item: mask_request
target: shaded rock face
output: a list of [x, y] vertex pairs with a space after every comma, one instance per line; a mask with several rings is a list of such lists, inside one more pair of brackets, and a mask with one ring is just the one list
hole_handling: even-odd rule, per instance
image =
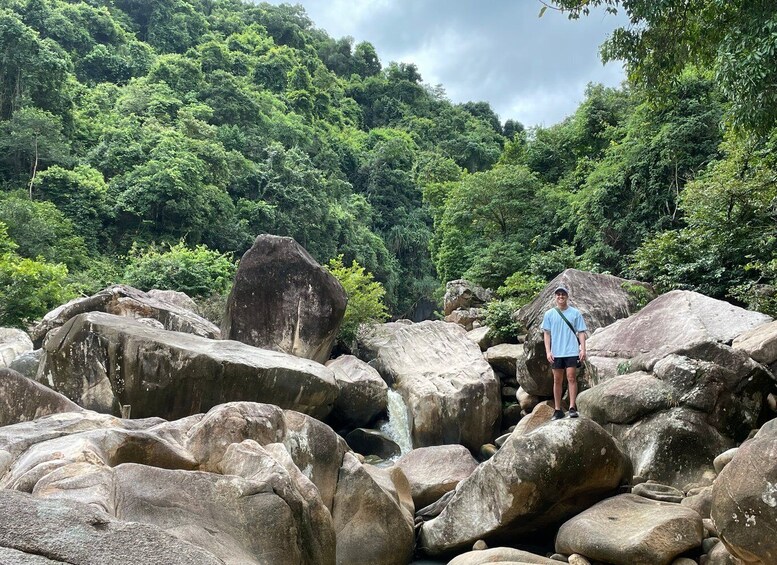
[[399, 445], [379, 431], [362, 428], [357, 428], [346, 435], [345, 439], [351, 449], [360, 454], [366, 456], [373, 455], [385, 460], [400, 455], [401, 449]]
[[169, 533], [151, 525], [125, 522], [92, 507], [69, 500], [43, 499], [13, 490], [0, 490], [0, 563], [41, 565], [66, 563], [76, 565], [125, 565], [129, 563], [139, 563], [179, 565], [220, 565], [224, 562], [208, 551], [186, 542]]
[[499, 383], [492, 369], [485, 360], [478, 346], [466, 337], [466, 331], [458, 325], [439, 321], [426, 321], [417, 324], [397, 322], [361, 327], [358, 338], [359, 356], [377, 369], [385, 381], [403, 397], [409, 412], [414, 447], [458, 443], [474, 451], [494, 437], [498, 429], [501, 414]]
[[485, 353], [485, 358], [494, 369], [510, 377], [515, 376], [517, 364], [523, 362], [525, 355], [523, 344], [498, 344], [488, 349]]
[[463, 279], [459, 279], [446, 282], [446, 291], [443, 299], [444, 311], [444, 315], [447, 316], [457, 309], [469, 309], [475, 307], [479, 307], [490, 301], [493, 297], [493, 292]]
[[669, 565], [678, 555], [701, 545], [703, 537], [703, 525], [701, 516], [695, 511], [678, 504], [656, 501], [631, 494], [625, 494], [602, 501], [563, 524], [556, 538], [556, 551], [565, 554], [577, 553], [594, 560], [610, 563], [627, 563], [635, 565]]
[[721, 540], [731, 554], [745, 563], [763, 565], [777, 563], [777, 538], [774, 534], [777, 521], [777, 433], [772, 430], [741, 445], [733, 459], [725, 466], [713, 484], [712, 493], [711, 516]]
[[149, 318], [158, 320], [166, 330], [188, 333], [208, 338], [217, 338], [221, 335], [219, 328], [190, 310], [168, 301], [158, 294], [154, 296], [126, 285], [114, 285], [90, 297], [75, 299], [46, 314], [41, 322], [32, 330], [31, 335], [36, 348], [41, 346], [48, 331], [63, 325], [70, 319], [79, 314], [91, 312], [105, 312], [110, 314], [132, 318]]
[[415, 449], [399, 458], [395, 464], [404, 472], [410, 485], [412, 497], [416, 508], [423, 508], [439, 500], [444, 494], [453, 490], [460, 482], [468, 477], [479, 465], [466, 448], [459, 445], [446, 445]]
[[[571, 269], [567, 269], [553, 279], [537, 297], [514, 314], [514, 318], [526, 328], [527, 333], [524, 345], [526, 357], [525, 366], [519, 366], [517, 377], [520, 384], [528, 394], [543, 396], [552, 396], [552, 376], [546, 357], [541, 326], [544, 313], [549, 309], [554, 307], [553, 297], [556, 287], [565, 286], [570, 292], [570, 305], [580, 310], [588, 328], [589, 337], [595, 330], [609, 325], [619, 319], [627, 317], [637, 311], [637, 298], [625, 289], [623, 285], [640, 285], [644, 284], [608, 275], [598, 274]], [[646, 288], [647, 293], [653, 292]]]
[[405, 565], [410, 562], [414, 540], [413, 519], [414, 509], [407, 480], [397, 467], [382, 469], [369, 465], [360, 465], [353, 455], [346, 453], [340, 473], [333, 511], [333, 519], [337, 542], [337, 563], [344, 565], [359, 563], [368, 563], [372, 565]]
[[612, 361], [601, 363], [598, 358], [613, 359], [618, 363], [623, 364], [637, 358], [642, 366], [647, 366], [650, 370], [650, 365], [670, 354], [697, 343], [716, 343], [729, 344], [740, 334], [771, 321], [769, 316], [737, 307], [729, 303], [711, 298], [695, 292], [677, 290], [661, 295], [636, 314], [625, 319], [620, 320], [592, 335], [587, 342], [589, 361], [594, 367], [598, 383], [614, 376]]
[[631, 469], [627, 459], [610, 435], [597, 424], [586, 418], [562, 420], [545, 424], [524, 435], [512, 434], [492, 458], [482, 464], [466, 479], [459, 484], [453, 497], [440, 515], [422, 526], [419, 545], [432, 556], [469, 547], [479, 539], [490, 541], [511, 540], [514, 544], [516, 536], [540, 530], [569, 518], [610, 494], [627, 478], [631, 478]]
[[33, 379], [36, 377], [39, 365], [43, 354], [42, 349], [37, 349], [24, 353], [17, 357], [9, 364], [9, 368], [19, 373], [28, 378]]
[[233, 341], [211, 340], [194, 335], [151, 328], [130, 319], [97, 312], [73, 317], [47, 339], [37, 378], [85, 408], [117, 414], [120, 405], [131, 405], [133, 417], [157, 416], [172, 418], [187, 416], [233, 400], [265, 401], [322, 418], [328, 414], [338, 392], [332, 371], [317, 363], [273, 351], [263, 350]]
[[[413, 547], [412, 507], [409, 486], [398, 468], [388, 473], [365, 468], [350, 454], [343, 466], [346, 446], [330, 428], [310, 417], [270, 405], [243, 402], [220, 405], [209, 412], [169, 423], [160, 419], [124, 420], [90, 412], [58, 414], [0, 429], [0, 509], [7, 492], [24, 491], [31, 507], [55, 505], [50, 511], [38, 512], [39, 526], [15, 537], [6, 534], [17, 530], [16, 513], [4, 510], [0, 519], [0, 546], [47, 556], [52, 543], [60, 555], [77, 556], [84, 539], [64, 536], [73, 529], [67, 518], [80, 525], [82, 513], [102, 536], [135, 528], [160, 545], [160, 551], [183, 544], [179, 552], [193, 563], [211, 563], [191, 555], [214, 556], [215, 562], [246, 565], [264, 563], [335, 564], [335, 521], [341, 531], [358, 532], [359, 538], [343, 534], [344, 547], [355, 547], [370, 538], [370, 553], [383, 557], [374, 563], [396, 563], [395, 555], [409, 556]], [[116, 551], [128, 563], [179, 563], [174, 559], [157, 561], [142, 547]], [[390, 525], [381, 539], [370, 520]], [[355, 485], [339, 484], [345, 476], [358, 477]], [[84, 563], [113, 563], [117, 561], [95, 559]], [[94, 531], [95, 544], [104, 543]], [[66, 562], [81, 563], [76, 556]], [[30, 526], [23, 520], [18, 527]]]
[[278, 351], [324, 363], [328, 359], [345, 312], [347, 297], [341, 283], [319, 264], [292, 238], [264, 234], [257, 237], [252, 247], [242, 256], [228, 303], [222, 329], [222, 337], [258, 347]]
[[367, 426], [380, 414], [386, 411], [388, 388], [385, 382], [377, 371], [366, 363], [351, 355], [342, 355], [336, 359], [327, 362], [326, 366], [332, 370], [339, 389], [339, 393], [334, 405], [331, 417], [338, 422], [348, 426]]
[[0, 369], [0, 426], [8, 425], [31, 420], [51, 414], [72, 411], [79, 412], [83, 409], [62, 395], [32, 380], [28, 379], [15, 371], [8, 369]]

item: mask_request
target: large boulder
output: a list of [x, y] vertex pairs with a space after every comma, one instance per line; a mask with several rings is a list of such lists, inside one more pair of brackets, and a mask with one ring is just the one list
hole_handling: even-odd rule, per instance
[[478, 463], [464, 446], [456, 445], [442, 445], [415, 449], [404, 455], [397, 460], [396, 464], [405, 474], [410, 485], [413, 500], [415, 507], [420, 509], [429, 505], [441, 498], [444, 494], [453, 490], [477, 468]]
[[329, 357], [345, 312], [347, 297], [344, 289], [337, 279], [315, 261], [307, 251], [291, 238], [264, 234], [257, 237], [252, 247], [241, 258], [233, 287], [228, 300], [226, 313], [222, 327], [222, 337], [258, 347], [286, 353], [324, 363]]
[[353, 355], [343, 355], [327, 362], [326, 366], [333, 371], [339, 390], [338, 396], [335, 402], [331, 416], [336, 422], [352, 427], [367, 426], [380, 414], [386, 411], [387, 405], [388, 386], [376, 370]]
[[775, 534], [777, 519], [777, 432], [770, 430], [741, 445], [733, 459], [725, 466], [713, 484], [711, 516], [720, 538], [730, 553], [748, 565], [764, 565], [777, 563], [777, 538]]
[[0, 368], [8, 367], [17, 357], [33, 350], [33, 345], [32, 341], [26, 332], [13, 328], [0, 328]]
[[[178, 538], [209, 551], [227, 563], [253, 564], [270, 563], [286, 565], [334, 563], [334, 533], [328, 512], [318, 513], [314, 517], [283, 466], [257, 444], [252, 448], [235, 448], [225, 457], [235, 459], [224, 464], [225, 475], [195, 471], [162, 469], [153, 466], [128, 463], [117, 466], [114, 471], [116, 514], [126, 521], [150, 524], [174, 531]], [[248, 471], [252, 479], [234, 475]]]
[[676, 290], [662, 295], [651, 302], [635, 315], [617, 321], [593, 334], [587, 342], [589, 362], [594, 367], [595, 381], [599, 382], [615, 376], [614, 368], [621, 367], [622, 373], [634, 368], [634, 359], [638, 358], [641, 365], [650, 368], [657, 361], [672, 353], [676, 353], [692, 344], [707, 343], [731, 344], [734, 339], [745, 332], [771, 321], [771, 316], [743, 309], [724, 301], [714, 299], [695, 292]]
[[513, 433], [491, 459], [483, 463], [466, 479], [459, 484], [452, 498], [440, 515], [422, 525], [419, 544], [432, 556], [471, 547], [476, 540], [515, 542], [515, 538], [560, 523], [614, 492], [622, 482], [631, 478], [631, 470], [628, 460], [608, 433], [597, 424], [585, 417], [547, 423], [526, 434]]
[[488, 302], [493, 298], [493, 292], [463, 279], [458, 279], [446, 282], [446, 291], [443, 299], [444, 315], [447, 316], [455, 310], [462, 309], [468, 309], [482, 306]]
[[321, 418], [328, 414], [337, 395], [337, 387], [332, 371], [315, 362], [274, 351], [262, 350], [239, 342], [212, 340], [189, 334], [152, 328], [130, 319], [93, 311], [73, 317], [46, 340], [44, 355], [37, 378], [85, 408], [118, 414], [120, 405], [130, 405], [134, 417], [160, 416], [167, 418], [178, 418], [206, 410], [221, 403], [237, 400], [264, 401]]
[[760, 325], [741, 334], [733, 340], [732, 347], [743, 351], [757, 362], [771, 367], [773, 372], [777, 363], [777, 321]]
[[34, 419], [51, 414], [72, 411], [79, 411], [83, 409], [62, 395], [10, 369], [0, 368], [0, 426], [4, 426]]
[[[171, 422], [152, 422], [144, 429], [132, 429], [129, 420], [103, 420], [103, 425], [39, 440], [21, 453], [0, 438], [0, 450], [18, 453], [2, 480], [0, 487], [29, 492], [40, 498], [68, 499], [103, 509], [109, 516], [156, 526], [215, 555], [227, 563], [334, 563], [334, 532], [330, 514], [313, 482], [300, 469], [282, 441], [290, 439], [300, 447], [320, 438], [298, 434], [301, 429], [293, 420], [307, 417], [266, 404], [236, 403], [217, 407], [207, 415]], [[38, 428], [51, 430], [53, 423], [38, 419]], [[93, 422], [86, 412], [80, 415], [85, 422]], [[23, 427], [15, 436], [25, 436]], [[339, 462], [332, 472], [337, 477]]]
[[567, 554], [577, 553], [590, 559], [608, 563], [627, 563], [631, 565], [669, 565], [677, 556], [701, 545], [704, 531], [702, 518], [696, 511], [678, 504], [652, 500], [632, 494], [624, 494], [600, 502], [564, 523], [559, 530], [555, 543], [556, 552]]
[[682, 489], [689, 484], [696, 483], [709, 484], [715, 475], [713, 461], [716, 455], [728, 449], [733, 445], [733, 441], [708, 424], [703, 413], [685, 407], [678, 407], [650, 415], [629, 426], [605, 426], [621, 442], [633, 465], [634, 473], [638, 476]]
[[714, 475], [713, 460], [720, 452], [745, 439], [760, 421], [767, 393], [774, 388], [774, 380], [764, 367], [739, 350], [714, 342], [696, 342], [658, 360], [649, 355], [632, 359], [634, 372], [612, 377], [581, 393], [577, 400], [581, 411], [609, 429], [622, 441], [638, 475], [681, 488], [691, 482], [708, 482]]
[[401, 470], [395, 466], [385, 469], [360, 464], [354, 456], [349, 453], [343, 459], [333, 507], [333, 519], [337, 541], [337, 564], [342, 565], [365, 563], [373, 565], [405, 565], [410, 562], [414, 545], [413, 513], [414, 509], [408, 483]]
[[184, 292], [169, 290], [151, 289], [146, 293], [151, 297], [179, 307], [199, 315], [199, 308], [196, 302]]
[[456, 443], [475, 451], [483, 444], [492, 440], [498, 430], [501, 410], [499, 383], [492, 369], [485, 360], [478, 346], [466, 337], [466, 331], [458, 325], [439, 321], [427, 321], [416, 324], [400, 322], [362, 326], [358, 338], [359, 356], [375, 367], [390, 386], [402, 395], [409, 412], [414, 447]]
[[32, 329], [31, 334], [35, 347], [41, 347], [48, 332], [65, 324], [68, 320], [77, 315], [90, 312], [105, 312], [114, 315], [140, 319], [149, 318], [159, 321], [166, 330], [189, 333], [203, 337], [218, 338], [221, 334], [217, 326], [188, 309], [167, 301], [160, 295], [155, 296], [126, 285], [114, 285], [89, 297], [75, 299], [46, 314], [41, 322]]
[[517, 364], [523, 362], [525, 355], [523, 344], [511, 344], [505, 343], [492, 346], [485, 351], [484, 355], [486, 359], [493, 368], [510, 378], [515, 377]]
[[68, 563], [74, 565], [124, 565], [131, 563], [178, 565], [223, 565], [223, 561], [208, 551], [186, 542], [156, 526], [120, 520], [92, 506], [69, 500], [41, 499], [28, 494], [11, 490], [0, 490], [0, 563], [40, 565]]
[[608, 275], [586, 272], [574, 269], [567, 269], [553, 279], [537, 297], [514, 314], [514, 318], [526, 328], [527, 332], [525, 343], [525, 364], [519, 364], [517, 376], [520, 385], [530, 394], [541, 396], [552, 396], [553, 379], [546, 357], [541, 326], [544, 314], [549, 309], [554, 307], [553, 296], [556, 288], [563, 286], [570, 290], [570, 304], [581, 311], [587, 326], [589, 335], [599, 328], [607, 326], [620, 319], [625, 318], [637, 311], [641, 296], [629, 289], [640, 288], [645, 295], [649, 296], [653, 293], [647, 286], [640, 283]]
[[[362, 464], [346, 449], [344, 442], [328, 426], [308, 416], [266, 404], [235, 402], [214, 407], [211, 411], [170, 422], [159, 419], [126, 420], [89, 412], [60, 414], [0, 428], [0, 488], [28, 492], [37, 498], [100, 509], [109, 530], [131, 523], [184, 541], [227, 564], [289, 563], [312, 564], [352, 563], [407, 564], [413, 551], [413, 505], [409, 483], [399, 467], [384, 469]], [[129, 548], [121, 554], [127, 563], [168, 563], [145, 558], [141, 548]], [[63, 525], [57, 523], [45, 534], [59, 541], [64, 537]], [[192, 558], [191, 563], [210, 563]]]

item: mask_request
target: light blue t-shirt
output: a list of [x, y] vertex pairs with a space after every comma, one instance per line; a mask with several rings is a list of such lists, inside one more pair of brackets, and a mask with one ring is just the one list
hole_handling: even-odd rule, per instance
[[576, 336], [578, 332], [588, 330], [581, 314], [575, 307], [568, 306], [567, 309], [562, 311], [565, 317], [575, 329], [574, 333], [554, 308], [547, 311], [544, 315], [542, 325], [542, 330], [550, 332], [551, 338], [551, 352], [554, 357], [573, 357], [579, 355], [579, 345]]

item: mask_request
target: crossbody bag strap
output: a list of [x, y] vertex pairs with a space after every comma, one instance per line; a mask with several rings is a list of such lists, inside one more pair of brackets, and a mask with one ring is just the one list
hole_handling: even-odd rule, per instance
[[574, 334], [577, 341], [580, 343], [580, 340], [574, 328], [568, 319], [563, 315], [562, 311], [558, 308], [554, 308], [556, 312], [560, 315], [563, 320]]

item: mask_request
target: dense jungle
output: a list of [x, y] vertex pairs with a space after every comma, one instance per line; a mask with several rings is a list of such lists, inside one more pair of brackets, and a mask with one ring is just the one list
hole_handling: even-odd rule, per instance
[[463, 278], [498, 291], [493, 315], [524, 303], [562, 270], [572, 267], [650, 282], [657, 290], [690, 289], [773, 315], [777, 314], [777, 208], [777, 87], [777, 7], [768, 2], [673, 0], [660, 3], [560, 0], [549, 6], [578, 19], [594, 6], [626, 11], [631, 25], [615, 32], [601, 48], [605, 60], [624, 60], [629, 78], [619, 89], [590, 84], [578, 110], [557, 125], [531, 128], [497, 115], [486, 101], [452, 104], [441, 85], [426, 84], [416, 65], [381, 61], [371, 43], [330, 37], [299, 6], [259, 4], [235, 0], [0, 0], [0, 325], [24, 327], [69, 298], [93, 293], [111, 283], [184, 291], [217, 312], [229, 290], [237, 261], [260, 233], [291, 236], [357, 292], [382, 287], [361, 302], [370, 316], [424, 317], [447, 280]]

